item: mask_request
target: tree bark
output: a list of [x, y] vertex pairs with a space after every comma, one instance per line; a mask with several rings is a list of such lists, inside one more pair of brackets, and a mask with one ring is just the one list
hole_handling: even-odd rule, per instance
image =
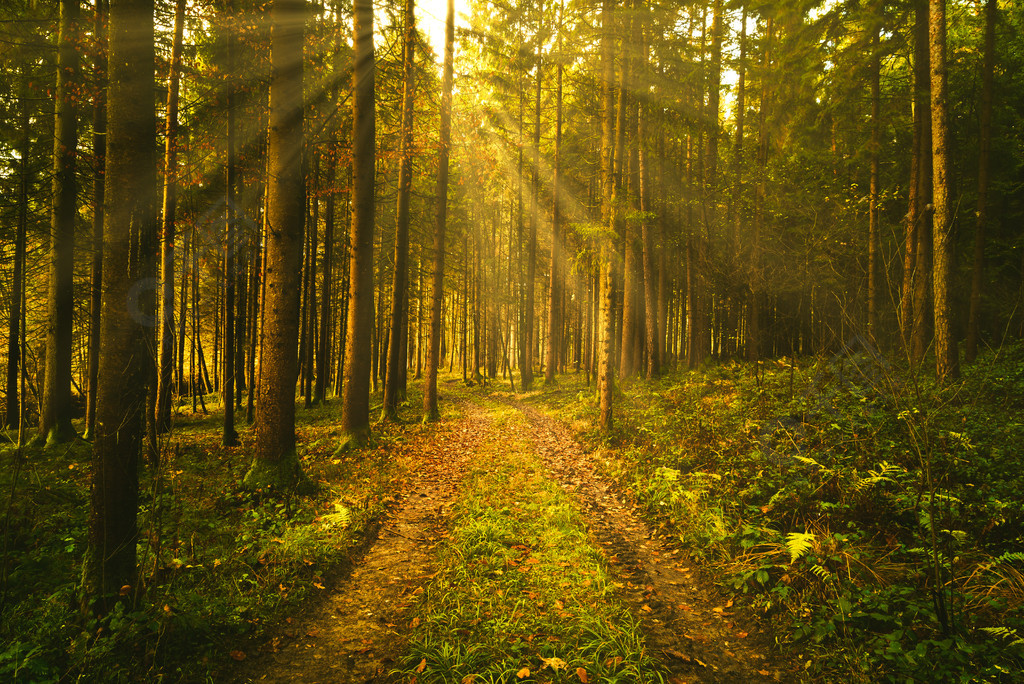
[[373, 4], [368, 0], [354, 0], [353, 126], [352, 149], [353, 159], [351, 239], [349, 288], [349, 304], [342, 404], [342, 432], [353, 446], [364, 444], [369, 434], [369, 398], [372, 362], [370, 357], [374, 323], [373, 267], [375, 175], [375, 77], [373, 31]]
[[916, 189], [916, 206], [917, 242], [915, 253], [912, 344], [910, 361], [915, 365], [922, 361], [932, 338], [932, 290], [933, 216], [929, 208], [932, 203], [932, 181], [933, 169], [931, 149], [932, 132], [930, 109], [930, 72], [928, 0], [915, 0], [914, 53], [914, 106], [915, 128], [920, 130], [917, 153], [919, 162]]
[[155, 106], [152, 94], [155, 66], [153, 0], [114, 0], [110, 6], [109, 24], [108, 153], [106, 158], [107, 206], [104, 228], [104, 273], [100, 362], [87, 553], [83, 570], [83, 606], [103, 615], [117, 600], [138, 597], [136, 557], [138, 494], [138, 463], [144, 435], [146, 393], [153, 358], [146, 351], [152, 343], [153, 298], [139, 298], [135, 287], [150, 275], [151, 259], [141, 258], [159, 230]]
[[172, 48], [169, 72], [165, 132], [164, 181], [162, 207], [162, 247], [161, 256], [159, 370], [155, 423], [158, 433], [170, 430], [174, 356], [174, 276], [175, 232], [177, 193], [177, 147], [179, 96], [184, 26], [185, 0], [176, 0]]
[[948, 101], [946, 47], [946, 25], [945, 0], [929, 0], [929, 30], [931, 89], [933, 218], [933, 293], [935, 336], [936, 374], [941, 382], [959, 377], [959, 361], [956, 341], [953, 336], [952, 309], [953, 210], [949, 152]]
[[607, 433], [613, 429], [614, 361], [613, 348], [614, 323], [613, 316], [613, 294], [614, 260], [612, 237], [615, 233], [615, 220], [613, 204], [613, 170], [614, 69], [613, 20], [614, 0], [603, 0], [601, 17], [602, 27], [600, 43], [602, 66], [602, 111], [601, 164], [602, 222], [608, 233], [600, 238], [599, 277], [598, 294], [600, 310], [597, 381], [601, 429]]
[[408, 303], [408, 273], [410, 206], [413, 164], [413, 111], [415, 103], [415, 86], [414, 57], [416, 30], [413, 0], [405, 0], [405, 29], [403, 63], [404, 78], [399, 179], [398, 184], [397, 216], [393, 279], [391, 297], [390, 343], [388, 350], [388, 363], [383, 402], [383, 418], [393, 420], [398, 419], [398, 405], [402, 398], [401, 383], [402, 348], [404, 344], [402, 326]]
[[[31, 144], [31, 120], [29, 106], [29, 79], [27, 68], [23, 65], [19, 80], [20, 131], [18, 172], [19, 178], [17, 220], [8, 335], [8, 350], [6, 384], [6, 405], [4, 426], [9, 429], [19, 429], [19, 436], [23, 431], [22, 421], [23, 397], [19, 391], [19, 370], [23, 365], [22, 347], [21, 340], [24, 330], [25, 269], [29, 200], [29, 159]], [[99, 340], [98, 330], [94, 328], [90, 336], [90, 360], [93, 340]], [[94, 377], [90, 371], [89, 395], [94, 396]], [[92, 318], [95, 324], [98, 317]]]
[[869, 213], [868, 258], [868, 312], [867, 321], [868, 335], [877, 345], [880, 332], [878, 326], [878, 312], [880, 297], [880, 289], [878, 281], [879, 268], [878, 264], [880, 248], [879, 241], [879, 177], [880, 81], [881, 61], [879, 39], [881, 27], [880, 5], [876, 5], [871, 21], [875, 22], [872, 31], [871, 43], [870, 74], [871, 117], [869, 151]]
[[987, 0], [985, 8], [984, 54], [983, 59], [981, 105], [979, 115], [979, 157], [978, 190], [973, 252], [972, 276], [965, 356], [966, 362], [971, 363], [977, 356], [979, 337], [979, 323], [982, 299], [985, 238], [988, 209], [989, 162], [990, 155], [995, 43], [995, 25], [998, 8], [996, 0]]
[[260, 357], [260, 378], [255, 426], [254, 462], [242, 482], [248, 490], [283, 489], [306, 484], [295, 454], [295, 389], [297, 377], [297, 342], [299, 327], [299, 302], [305, 210], [305, 184], [302, 161], [303, 133], [303, 34], [306, 0], [273, 0], [270, 10], [271, 36], [271, 72], [268, 150], [267, 218], [265, 239], [264, 326]]
[[545, 363], [545, 385], [553, 385], [556, 381], [558, 353], [561, 342], [559, 332], [562, 326], [563, 313], [561, 307], [562, 289], [560, 276], [561, 262], [560, 198], [561, 150], [563, 117], [563, 66], [562, 43], [562, 16], [564, 0], [559, 9], [559, 15], [556, 63], [556, 103], [554, 153], [552, 177], [552, 233], [550, 253], [550, 272], [548, 318], [549, 338]]
[[442, 88], [439, 151], [439, 164], [436, 188], [433, 265], [431, 283], [431, 302], [429, 342], [424, 390], [424, 419], [430, 421], [439, 419], [437, 388], [437, 378], [441, 349], [444, 263], [444, 248], [447, 219], [448, 189], [453, 78], [454, 38], [454, 0], [448, 0], [447, 7], [445, 37], [445, 57]]
[[76, 180], [78, 97], [74, 91], [79, 79], [79, 59], [77, 45], [78, 0], [61, 0], [58, 39], [58, 57], [55, 102], [55, 118], [51, 223], [50, 228], [49, 279], [47, 303], [46, 369], [38, 441], [51, 445], [75, 438], [75, 432], [71, 424], [71, 371], [73, 319], [74, 227], [77, 210], [77, 184]]

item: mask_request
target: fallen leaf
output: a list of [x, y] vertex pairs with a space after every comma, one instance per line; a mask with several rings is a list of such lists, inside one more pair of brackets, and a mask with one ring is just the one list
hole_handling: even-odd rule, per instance
[[742, 631], [736, 633], [737, 638], [745, 638], [749, 635], [748, 634], [747, 632]]
[[564, 605], [562, 601], [556, 599], [554, 603], [554, 608], [558, 610], [562, 610], [564, 609]]
[[549, 667], [556, 671], [567, 668], [567, 663], [558, 657], [546, 658], [540, 657], [543, 664], [541, 669]]
[[242, 661], [246, 659], [246, 653], [240, 650], [235, 650], [230, 652], [230, 657], [237, 661]]
[[771, 676], [773, 672], [766, 670], [758, 670], [758, 673], [763, 676]]
[[522, 679], [526, 678], [530, 676], [530, 671], [528, 667], [523, 667], [518, 671], [516, 675], [518, 679]]
[[582, 684], [589, 684], [589, 679], [586, 670], [582, 667], [578, 667], [576, 671], [577, 676]]
[[712, 611], [719, 614], [724, 614], [725, 608], [721, 606], [713, 607]]
[[684, 662], [690, 662], [692, 658], [676, 650], [670, 649], [666, 649], [665, 654], [669, 656]]
[[733, 599], [730, 599], [726, 602], [725, 607], [725, 608], [729, 608], [732, 607], [734, 602]]
[[679, 677], [672, 677], [669, 681], [670, 684], [688, 684], [687, 680], [680, 679]]
[[651, 607], [646, 604], [641, 605], [641, 610], [648, 613], [653, 612]]
[[418, 617], [414, 617], [411, 622], [410, 625], [410, 629], [415, 629], [419, 626], [420, 622], [420, 620]]
[[476, 674], [469, 674], [462, 678], [461, 684], [472, 684], [476, 678]]
[[423, 658], [418, 665], [415, 670], [417, 673], [421, 673], [425, 670], [427, 663], [427, 662], [426, 658]]

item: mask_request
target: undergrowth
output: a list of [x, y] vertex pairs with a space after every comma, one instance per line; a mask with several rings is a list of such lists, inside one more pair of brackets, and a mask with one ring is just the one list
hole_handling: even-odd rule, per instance
[[318, 494], [308, 497], [243, 493], [239, 485], [251, 462], [252, 434], [242, 429], [242, 447], [224, 448], [220, 443], [220, 414], [177, 416], [174, 430], [161, 439], [161, 466], [144, 466], [140, 474], [139, 599], [98, 621], [80, 614], [78, 589], [86, 541], [91, 445], [80, 440], [65, 447], [27, 449], [15, 482], [15, 449], [6, 446], [0, 454], [0, 496], [10, 512], [4, 521], [4, 575], [0, 624], [0, 682], [101, 681], [105, 682], [218, 680], [234, 661], [246, 658], [265, 628], [307, 597], [319, 593], [348, 558], [348, 550], [362, 540], [365, 527], [380, 517], [404, 478], [403, 467], [393, 461], [388, 445], [404, 436], [399, 428], [377, 426], [374, 444], [359, 453], [335, 454], [339, 405], [335, 401], [323, 407], [298, 411], [297, 430], [301, 466], [319, 486]]
[[604, 469], [649, 518], [691, 550], [726, 585], [770, 622], [780, 646], [804, 655], [807, 678], [817, 681], [970, 682], [1017, 681], [1024, 664], [1024, 502], [1019, 493], [1024, 482], [1024, 346], [1016, 345], [979, 358], [956, 384], [936, 387], [927, 376], [866, 352], [850, 352], [822, 358], [713, 365], [696, 372], [673, 372], [656, 381], [628, 381], [617, 391], [614, 433], [599, 435], [592, 392], [566, 379], [559, 390], [539, 397], [573, 423], [598, 453]]

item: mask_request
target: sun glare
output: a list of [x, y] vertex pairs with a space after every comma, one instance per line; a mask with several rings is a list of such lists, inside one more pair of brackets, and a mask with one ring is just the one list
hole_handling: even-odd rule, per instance
[[[436, 55], [441, 59], [443, 54], [445, 31], [445, 20], [447, 8], [447, 0], [416, 0], [416, 10], [417, 23], [421, 30], [425, 32]], [[465, 26], [469, 12], [469, 0], [455, 0], [454, 5], [456, 27]]]

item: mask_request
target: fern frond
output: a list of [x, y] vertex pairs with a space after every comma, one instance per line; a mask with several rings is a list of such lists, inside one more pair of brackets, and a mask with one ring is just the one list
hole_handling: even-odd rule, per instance
[[786, 537], [786, 547], [791, 556], [791, 563], [794, 562], [806, 553], [815, 544], [816, 536], [812, 533], [791, 532]]
[[981, 630], [995, 637], [1004, 639], [1012, 646], [1024, 646], [1024, 637], [1021, 637], [1015, 629], [1010, 628], [1003, 626], [997, 627], [982, 627]]
[[818, 564], [813, 564], [810, 569], [812, 573], [816, 576], [823, 582], [828, 583], [833, 580], [833, 575], [828, 569]]

